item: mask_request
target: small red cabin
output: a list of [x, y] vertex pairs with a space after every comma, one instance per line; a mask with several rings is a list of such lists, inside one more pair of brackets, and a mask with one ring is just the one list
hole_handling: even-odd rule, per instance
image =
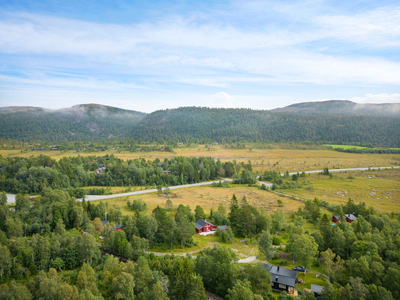
[[216, 229], [216, 226], [204, 220], [200, 219], [195, 224], [196, 231], [197, 233], [206, 232], [212, 231]]
[[[357, 220], [357, 217], [352, 214], [345, 214], [346, 222], [351, 223], [356, 220]], [[336, 222], [340, 221], [340, 216], [333, 216], [332, 218], [332, 222], [333, 222], [337, 223]]]

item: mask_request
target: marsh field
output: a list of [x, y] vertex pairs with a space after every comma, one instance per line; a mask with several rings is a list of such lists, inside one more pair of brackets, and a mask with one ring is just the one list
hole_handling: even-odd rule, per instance
[[193, 147], [187, 147], [175, 148], [173, 153], [160, 151], [144, 152], [132, 152], [116, 150], [110, 150], [106, 152], [58, 151], [32, 151], [10, 150], [0, 150], [0, 154], [4, 157], [12, 157], [16, 156], [23, 157], [46, 155], [58, 160], [63, 157], [88, 156], [100, 156], [113, 155], [124, 160], [143, 158], [153, 160], [157, 158], [161, 160], [177, 156], [194, 157], [198, 157], [202, 156], [209, 157], [223, 161], [251, 162], [253, 166], [253, 172], [262, 172], [272, 170], [287, 171], [292, 172], [323, 169], [325, 166], [331, 169], [342, 168], [373, 167], [383, 167], [400, 165], [400, 154], [368, 154], [346, 153], [330, 150], [273, 149], [256, 149], [252, 148], [242, 149], [230, 149], [220, 145], [200, 145]]
[[[43, 155], [47, 155], [55, 159], [77, 156], [102, 156], [113, 155], [124, 160], [143, 158], [151, 160], [169, 158], [177, 156], [195, 157], [206, 156], [223, 161], [251, 162], [253, 166], [253, 172], [260, 173], [271, 170], [297, 172], [327, 168], [387, 167], [400, 165], [400, 154], [366, 154], [346, 153], [330, 150], [274, 149], [229, 149], [221, 145], [199, 145], [195, 147], [185, 147], [175, 148], [173, 153], [157, 151], [149, 152], [131, 152], [116, 150], [111, 150], [106, 152], [44, 151], [0, 150], [0, 154], [4, 157], [12, 157], [16, 156], [25, 157]], [[361, 201], [372, 206], [379, 212], [391, 212], [400, 213], [400, 170], [390, 170], [339, 172], [334, 173], [332, 178], [316, 174], [308, 174], [306, 178], [300, 178], [298, 182], [306, 181], [308, 188], [286, 189], [280, 191], [288, 195], [309, 199], [318, 198], [336, 204], [345, 204], [350, 196], [357, 203]], [[273, 211], [282, 208], [287, 215], [296, 210], [302, 203], [297, 200], [293, 200], [288, 197], [281, 197], [274, 193], [263, 191], [256, 187], [250, 187], [231, 184], [229, 188], [196, 187], [173, 191], [172, 202], [177, 205], [181, 204], [188, 205], [193, 209], [198, 205], [202, 205], [207, 213], [213, 208], [217, 208], [220, 202], [228, 206], [229, 200], [234, 193], [241, 199], [245, 194], [251, 205]], [[116, 204], [122, 207], [124, 213], [130, 214], [126, 206], [127, 200], [141, 199], [148, 203], [149, 212], [158, 205], [163, 206], [167, 199], [154, 193], [144, 195], [119, 198], [108, 200], [109, 203]], [[110, 187], [109, 191], [114, 194], [126, 191], [126, 187]], [[277, 203], [278, 198], [284, 202], [284, 207], [279, 207]], [[133, 187], [133, 190], [140, 190], [146, 187]]]

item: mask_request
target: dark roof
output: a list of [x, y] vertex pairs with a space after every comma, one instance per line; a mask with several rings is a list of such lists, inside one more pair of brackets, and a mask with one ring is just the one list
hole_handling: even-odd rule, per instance
[[311, 291], [313, 292], [321, 295], [322, 293], [322, 291], [323, 287], [318, 285], [311, 284]]
[[294, 287], [295, 285], [296, 280], [298, 272], [296, 271], [287, 269], [280, 267], [279, 268], [271, 265], [266, 264], [262, 264], [263, 267], [268, 270], [268, 271], [271, 275], [271, 282], [276, 282], [280, 284], [284, 284], [285, 285]]
[[195, 224], [196, 229], [200, 229], [204, 227], [206, 224], [210, 224], [210, 225], [214, 226], [214, 225], [204, 220], [200, 219], [201, 220], [198, 220]]
[[357, 220], [357, 217], [352, 214], [345, 214], [346, 219], [349, 219], [355, 221], [353, 220]]
[[122, 224], [119, 224], [115, 226], [115, 229], [119, 229], [122, 228]]
[[108, 222], [108, 220], [103, 220], [105, 221], [101, 221], [102, 226], [104, 227]]
[[228, 226], [226, 225], [221, 225], [223, 226], [218, 226], [218, 228], [222, 231], [223, 230], [227, 230], [228, 228]]

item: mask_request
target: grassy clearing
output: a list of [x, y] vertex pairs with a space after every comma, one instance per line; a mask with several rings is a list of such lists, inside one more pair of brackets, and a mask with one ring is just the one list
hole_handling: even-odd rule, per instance
[[256, 243], [251, 243], [247, 244], [240, 241], [243, 239], [235, 238], [232, 243], [224, 243], [219, 241], [218, 236], [214, 235], [203, 236], [196, 233], [193, 237], [194, 242], [198, 245], [192, 247], [181, 249], [176, 244], [172, 250], [165, 246], [155, 246], [148, 251], [163, 253], [170, 253], [174, 252], [176, 254], [189, 253], [193, 255], [205, 248], [209, 247], [212, 248], [218, 244], [222, 246], [231, 248], [236, 254], [238, 259], [242, 259], [251, 256], [256, 256], [258, 253], [258, 247]]
[[374, 149], [378, 150], [387, 149], [396, 150], [400, 150], [400, 148], [374, 148], [358, 146], [350, 145], [340, 145], [328, 144], [324, 144], [324, 146], [331, 147], [334, 149], [340, 148], [345, 149]]
[[88, 156], [92, 155], [101, 156], [113, 154], [117, 157], [125, 160], [138, 158], [153, 159], [159, 158], [161, 160], [178, 156], [194, 157], [203, 156], [211, 157], [225, 161], [248, 162], [250, 159], [253, 165], [253, 170], [261, 172], [269, 170], [276, 170], [293, 172], [298, 171], [323, 169], [324, 167], [333, 168], [342, 168], [376, 166], [388, 166], [400, 164], [400, 154], [364, 154], [346, 153], [329, 150], [307, 150], [273, 149], [226, 149], [222, 146], [213, 146], [212, 150], [208, 150], [203, 144], [196, 147], [174, 149], [175, 153], [154, 151], [155, 152], [127, 152], [116, 150], [111, 150], [107, 152], [91, 152], [91, 153], [72, 151], [30, 151], [21, 153], [21, 150], [0, 150], [0, 154], [4, 157], [12, 157], [16, 156], [27, 157], [32, 156], [47, 155], [55, 159], [59, 159], [65, 156]]
[[[390, 212], [400, 213], [400, 169], [388, 170], [362, 171], [340, 172], [334, 173], [332, 180], [327, 176], [316, 174], [311, 174], [304, 179], [309, 181], [315, 190], [307, 190], [303, 188], [296, 190], [283, 190], [284, 193], [290, 195], [307, 199], [314, 199], [315, 197], [336, 204], [345, 204], [351, 197], [356, 203], [365, 202], [367, 206], [371, 206], [380, 212]], [[299, 179], [300, 184], [302, 179]]]
[[[229, 188], [216, 188], [207, 186], [201, 187], [193, 187], [184, 189], [174, 190], [171, 196], [173, 204], [176, 207], [181, 204], [190, 206], [193, 211], [197, 205], [202, 206], [205, 212], [209, 214], [211, 208], [217, 209], [220, 203], [228, 208], [233, 193], [240, 199], [244, 196], [246, 196], [248, 203], [258, 208], [265, 208], [271, 213], [276, 210], [282, 210], [287, 215], [291, 214], [293, 211], [297, 211], [299, 207], [303, 205], [302, 202], [293, 200], [285, 197], [280, 197], [272, 193], [261, 190], [257, 187], [251, 187], [239, 185], [233, 185]], [[121, 207], [124, 214], [133, 215], [134, 213], [128, 210], [126, 204], [128, 200], [132, 202], [136, 199], [141, 199], [146, 202], [148, 207], [147, 214], [151, 214], [152, 210], [158, 206], [165, 207], [166, 197], [157, 195], [157, 193], [149, 193], [151, 194], [138, 195], [105, 200], [110, 204], [115, 204]], [[278, 198], [282, 200], [284, 205], [283, 207], [279, 207], [277, 202]]]

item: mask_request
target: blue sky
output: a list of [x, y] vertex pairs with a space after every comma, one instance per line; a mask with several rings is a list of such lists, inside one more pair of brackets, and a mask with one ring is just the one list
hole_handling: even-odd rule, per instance
[[345, 99], [361, 103], [400, 103], [400, 5], [398, 1], [124, 1], [83, 1], [0, 1], [0, 3], [0, 106], [38, 106], [56, 109], [84, 103], [96, 103], [147, 112], [183, 106], [236, 107], [267, 109], [286, 106], [297, 102]]

